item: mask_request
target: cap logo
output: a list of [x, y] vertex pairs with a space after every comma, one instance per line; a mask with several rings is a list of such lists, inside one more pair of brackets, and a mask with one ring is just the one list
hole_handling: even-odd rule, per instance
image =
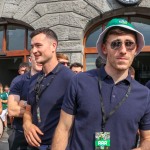
[[129, 23], [125, 20], [119, 20], [119, 23], [123, 24], [127, 24]]

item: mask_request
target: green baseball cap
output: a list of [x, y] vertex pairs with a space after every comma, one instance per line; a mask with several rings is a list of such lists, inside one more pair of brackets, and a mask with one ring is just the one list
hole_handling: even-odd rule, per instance
[[137, 54], [135, 55], [138, 55], [141, 51], [145, 44], [144, 39], [144, 38], [143, 34], [136, 30], [134, 26], [126, 20], [121, 18], [115, 18], [108, 22], [107, 26], [106, 24], [106, 29], [100, 34], [96, 44], [97, 49], [100, 56], [105, 60], [106, 60], [106, 56], [102, 51], [102, 49], [103, 39], [108, 30], [112, 28], [113, 27], [120, 27], [125, 28], [132, 31], [136, 32], [137, 38], [137, 45], [138, 43]]

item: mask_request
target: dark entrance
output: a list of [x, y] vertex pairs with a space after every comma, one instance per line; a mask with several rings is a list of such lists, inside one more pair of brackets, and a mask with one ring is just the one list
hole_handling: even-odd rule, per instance
[[135, 71], [135, 79], [140, 82], [140, 83], [145, 85], [145, 84], [149, 79], [150, 81], [150, 53], [147, 52], [143, 53], [145, 52], [141, 52], [135, 59], [132, 66], [134, 67]]
[[18, 69], [19, 65], [23, 60], [23, 58], [21, 57], [12, 57], [14, 58], [10, 57], [12, 58], [0, 58], [0, 82], [4, 85], [10, 85], [11, 82], [14, 77], [18, 75]]

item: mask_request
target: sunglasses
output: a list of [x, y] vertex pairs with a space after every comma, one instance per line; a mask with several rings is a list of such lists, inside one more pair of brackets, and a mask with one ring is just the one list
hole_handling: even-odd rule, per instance
[[130, 51], [135, 49], [136, 45], [136, 43], [132, 41], [128, 40], [124, 41], [124, 42], [119, 39], [118, 39], [116, 40], [115, 40], [110, 43], [111, 49], [116, 50], [120, 49], [121, 48], [123, 43], [125, 44], [126, 49]]
[[64, 65], [70, 66], [70, 62], [59, 62]]

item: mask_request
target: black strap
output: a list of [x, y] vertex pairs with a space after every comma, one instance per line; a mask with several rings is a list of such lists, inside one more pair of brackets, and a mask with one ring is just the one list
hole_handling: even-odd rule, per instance
[[100, 74], [100, 72], [101, 71], [97, 70], [98, 72], [98, 76], [99, 90], [100, 100], [102, 115], [102, 132], [104, 132], [105, 127], [106, 123], [108, 120], [117, 110], [125, 101], [128, 97], [131, 92], [131, 83], [129, 84], [128, 89], [125, 95], [119, 103], [112, 109], [108, 115], [106, 115], [106, 114], [103, 101], [101, 90], [102, 88], [102, 82]]
[[36, 98], [36, 103], [38, 103], [40, 98], [40, 97], [47, 88], [52, 82], [59, 71], [60, 70], [60, 66], [59, 63], [56, 69], [56, 71], [50, 79], [44, 88], [41, 87], [41, 84], [45, 76], [44, 74], [41, 74], [37, 80], [34, 90], [35, 90]]
[[56, 76], [57, 74], [60, 70], [61, 65], [59, 63], [58, 65], [55, 72], [49, 81], [43, 89], [41, 86], [41, 84], [45, 76], [43, 73], [40, 77], [39, 75], [39, 79], [38, 77], [37, 82], [35, 86], [35, 88], [34, 91], [35, 89], [36, 98], [37, 116], [38, 122], [41, 123], [41, 121], [40, 108], [38, 104], [39, 104], [40, 97], [46, 89], [52, 82]]

